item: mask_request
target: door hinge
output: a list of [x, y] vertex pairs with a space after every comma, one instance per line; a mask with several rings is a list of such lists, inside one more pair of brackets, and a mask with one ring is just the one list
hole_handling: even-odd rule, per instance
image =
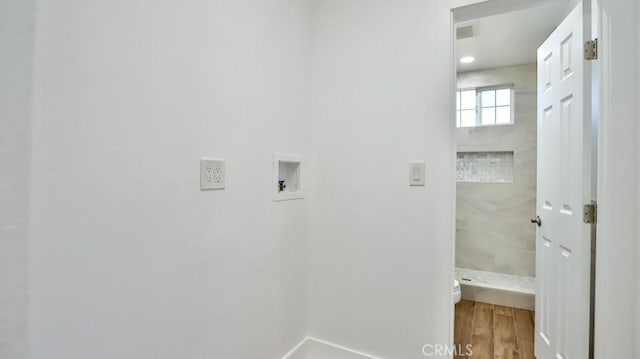
[[594, 60], [598, 59], [598, 39], [593, 39], [595, 40], [588, 41], [585, 43], [584, 48], [584, 56], [585, 60]]
[[583, 220], [585, 224], [596, 224], [597, 222], [597, 205], [594, 201], [594, 203], [584, 205], [583, 216]]

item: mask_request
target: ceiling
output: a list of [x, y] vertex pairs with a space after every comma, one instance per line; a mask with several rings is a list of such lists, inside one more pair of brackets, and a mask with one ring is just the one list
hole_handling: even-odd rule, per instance
[[559, 25], [567, 13], [567, 4], [562, 1], [548, 2], [539, 6], [464, 22], [457, 23], [455, 27], [473, 26], [473, 37], [456, 40], [456, 52], [457, 60], [466, 56], [473, 56], [476, 60], [470, 64], [461, 64], [458, 60], [457, 71], [462, 72], [499, 67], [530, 63], [535, 63], [537, 49], [554, 29]]

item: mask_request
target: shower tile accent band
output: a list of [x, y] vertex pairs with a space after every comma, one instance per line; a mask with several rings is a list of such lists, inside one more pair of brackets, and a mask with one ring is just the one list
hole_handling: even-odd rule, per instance
[[457, 181], [461, 182], [507, 183], [514, 183], [514, 153], [512, 152], [457, 152]]

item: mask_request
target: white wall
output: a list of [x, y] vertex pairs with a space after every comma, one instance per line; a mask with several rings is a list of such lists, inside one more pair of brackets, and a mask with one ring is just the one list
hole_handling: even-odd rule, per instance
[[27, 291], [28, 213], [29, 139], [32, 87], [33, 31], [35, 11], [34, 1], [0, 0], [0, 358], [22, 359], [27, 357]]
[[[415, 358], [418, 343], [445, 340], [448, 324], [445, 296], [437, 293], [447, 291], [453, 229], [452, 196], [452, 174], [453, 133], [444, 110], [451, 105], [447, 92], [450, 69], [450, 8], [481, 2], [476, 0], [441, 0], [436, 3], [405, 0], [399, 2], [318, 0], [315, 9], [313, 134], [317, 166], [315, 196], [312, 208], [311, 335], [386, 358]], [[628, 311], [638, 314], [638, 267], [634, 263], [638, 248], [638, 148], [637, 144], [638, 54], [637, 6], [633, 0], [602, 0], [612, 19], [613, 49], [611, 88], [612, 110], [608, 131], [608, 146], [600, 149], [609, 166], [603, 169], [599, 193], [601, 209], [610, 211], [610, 218], [601, 218], [599, 225], [596, 358], [637, 356], [640, 330]], [[427, 173], [437, 178], [424, 189], [402, 189], [406, 181], [405, 160], [427, 158]]]
[[[387, 359], [424, 358], [420, 348], [427, 343], [447, 344], [451, 340], [450, 325], [452, 302], [455, 159], [454, 139], [455, 121], [447, 119], [445, 103], [452, 103], [453, 95], [448, 89], [450, 63], [445, 55], [450, 48], [448, 40], [448, 12], [438, 11], [437, 1], [409, 0], [315, 0], [314, 4], [313, 135], [315, 178], [312, 197], [311, 260], [311, 315], [309, 332], [311, 336]], [[426, 160], [426, 187], [409, 187], [408, 161]]]
[[[306, 0], [179, 1], [157, 0], [80, 1], [39, 2], [35, 70], [35, 107], [32, 148], [30, 280], [31, 299], [30, 342], [31, 359], [168, 358], [279, 358], [306, 335], [306, 252], [308, 225], [308, 200], [272, 203], [272, 152], [309, 154], [310, 25]], [[199, 157], [227, 158], [227, 190], [203, 192], [199, 191]]]
[[[310, 335], [390, 359], [421, 358], [421, 345], [451, 341], [451, 290], [454, 222], [454, 125], [445, 109], [452, 108], [449, 6], [475, 2], [471, 0], [313, 0], [313, 138], [309, 134], [309, 10], [303, 0], [207, 2], [65, 0], [39, 3], [31, 177], [30, 339], [32, 358], [278, 358], [303, 337], [306, 331], [306, 236], [310, 229]], [[638, 25], [634, 0], [602, 0], [616, 21], [614, 95], [617, 104], [609, 147], [611, 188], [608, 206], [629, 215], [612, 218], [598, 259], [610, 262], [599, 270], [600, 286], [598, 358], [638, 356], [638, 326], [625, 308], [639, 313], [632, 283], [640, 290], [634, 254], [638, 253], [637, 178], [637, 137], [637, 101]], [[271, 203], [271, 152], [311, 153], [309, 179], [315, 178], [305, 201]], [[227, 157], [228, 189], [222, 192], [198, 192], [198, 157]], [[408, 188], [409, 160], [427, 160], [427, 187]], [[18, 140], [12, 166], [26, 161], [26, 141]], [[28, 171], [22, 167], [14, 184], [23, 181]], [[20, 208], [26, 189], [13, 202]], [[307, 226], [310, 209], [314, 220]]]
[[596, 358], [623, 357], [639, 357], [640, 329], [636, 320], [640, 306], [637, 295], [640, 288], [637, 260], [638, 250], [638, 206], [639, 202], [638, 177], [640, 150], [637, 144], [639, 131], [638, 120], [638, 89], [639, 83], [638, 64], [640, 59], [638, 55], [638, 6], [636, 0], [599, 0], [609, 20], [607, 33], [602, 34], [603, 61], [606, 65], [605, 72], [610, 71], [609, 82], [605, 84], [605, 94], [611, 101], [609, 107], [603, 108], [605, 113], [600, 124], [599, 159], [600, 173], [598, 188], [599, 206], [596, 287], [596, 337], [595, 344]]
[[[632, 270], [636, 279], [635, 285], [636, 289], [634, 303], [636, 303], [635, 312], [635, 325], [633, 342], [635, 343], [634, 352], [636, 356], [640, 356], [640, 275], [640, 266], [635, 259], [631, 262], [633, 265]], [[640, 6], [636, 5], [636, 24], [637, 34], [640, 34]], [[636, 214], [637, 218], [636, 222], [638, 226], [635, 238], [640, 238], [640, 209], [639, 207]], [[640, 146], [636, 150], [638, 154], [636, 168], [638, 179], [640, 179]], [[637, 82], [638, 86], [637, 90], [638, 102], [636, 103], [640, 104], [640, 71], [637, 71], [638, 78]], [[640, 35], [638, 35], [636, 40], [637, 46], [637, 53], [638, 59], [640, 62]], [[636, 255], [634, 259], [640, 258], [640, 245], [636, 240]], [[640, 208], [640, 191], [639, 189], [636, 194], [638, 197], [637, 202]], [[637, 138], [640, 138], [640, 126], [637, 126]]]

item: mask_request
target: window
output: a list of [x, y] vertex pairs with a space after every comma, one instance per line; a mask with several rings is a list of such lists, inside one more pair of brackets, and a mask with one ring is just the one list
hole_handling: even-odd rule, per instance
[[457, 127], [471, 127], [476, 126], [477, 122], [476, 116], [477, 110], [477, 100], [476, 89], [470, 90], [462, 90], [457, 92]]
[[503, 86], [458, 90], [456, 96], [456, 121], [457, 127], [470, 127], [490, 125], [494, 125], [513, 124], [513, 85]]

